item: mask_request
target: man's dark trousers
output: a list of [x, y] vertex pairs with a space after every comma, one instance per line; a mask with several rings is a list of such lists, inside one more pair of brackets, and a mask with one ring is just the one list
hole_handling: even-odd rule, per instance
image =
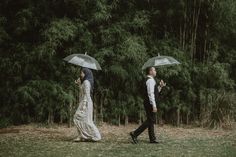
[[134, 136], [138, 137], [144, 130], [148, 128], [148, 132], [150, 141], [151, 142], [156, 140], [154, 129], [154, 125], [156, 122], [156, 114], [157, 113], [153, 112], [153, 108], [151, 104], [146, 102], [144, 102], [144, 107], [146, 112], [147, 120], [133, 132]]

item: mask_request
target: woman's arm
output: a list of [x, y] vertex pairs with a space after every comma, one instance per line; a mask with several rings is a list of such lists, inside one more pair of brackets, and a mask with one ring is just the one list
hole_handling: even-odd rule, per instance
[[87, 80], [84, 81], [85, 91], [85, 96], [86, 100], [92, 99], [91, 98], [90, 93], [91, 87], [90, 82]]

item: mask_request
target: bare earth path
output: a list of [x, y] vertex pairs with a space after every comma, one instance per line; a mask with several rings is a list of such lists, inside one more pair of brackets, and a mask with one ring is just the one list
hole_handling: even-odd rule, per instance
[[29, 157], [79, 157], [94, 156], [111, 157], [118, 156], [123, 157], [134, 156], [136, 157], [151, 156], [215, 156], [236, 157], [236, 128], [229, 130], [212, 130], [200, 128], [179, 128], [165, 125], [165, 126], [155, 128], [160, 141], [160, 144], [149, 144], [147, 132], [139, 137], [139, 144], [135, 145], [131, 144], [128, 133], [139, 125], [120, 126], [120, 127], [104, 124], [98, 127], [102, 134], [103, 140], [97, 143], [87, 142], [74, 143], [72, 140], [77, 135], [75, 127], [69, 128], [65, 126], [56, 126], [49, 127], [41, 126], [38, 124], [15, 126], [3, 129], [0, 129], [0, 157], [5, 157], [9, 156], [16, 157], [20, 156]]

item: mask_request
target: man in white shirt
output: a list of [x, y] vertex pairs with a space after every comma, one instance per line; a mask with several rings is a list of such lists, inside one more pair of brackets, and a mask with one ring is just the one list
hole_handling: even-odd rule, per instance
[[138, 143], [137, 137], [146, 129], [148, 128], [148, 131], [150, 143], [158, 143], [158, 141], [156, 139], [154, 130], [154, 126], [156, 119], [157, 106], [156, 102], [158, 94], [161, 91], [162, 87], [166, 85], [163, 81], [164, 80], [161, 80], [159, 86], [156, 85], [156, 82], [154, 78], [156, 75], [156, 71], [154, 67], [150, 67], [146, 69], [146, 73], [147, 75], [144, 86], [144, 95], [143, 93], [144, 101], [144, 107], [146, 112], [147, 120], [138, 128], [134, 131], [129, 133], [131, 134], [130, 135], [134, 144]]

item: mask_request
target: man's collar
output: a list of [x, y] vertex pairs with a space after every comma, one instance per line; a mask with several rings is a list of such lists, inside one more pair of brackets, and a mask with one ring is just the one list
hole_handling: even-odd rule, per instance
[[153, 79], [154, 79], [153, 76], [149, 75], [146, 76]]

